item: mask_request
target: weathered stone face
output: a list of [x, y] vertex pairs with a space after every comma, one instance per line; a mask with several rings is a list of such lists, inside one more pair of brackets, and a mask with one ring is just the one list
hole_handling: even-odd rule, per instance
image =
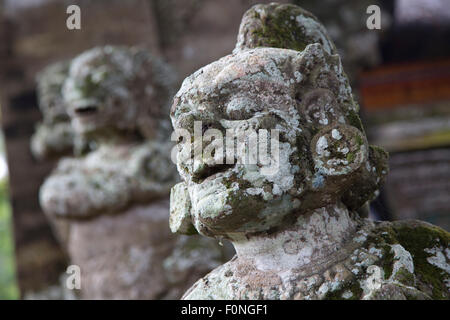
[[[90, 217], [102, 213], [110, 213], [122, 210], [135, 203], [145, 203], [157, 198], [167, 196], [171, 186], [176, 180], [169, 157], [171, 146], [158, 141], [164, 130], [161, 114], [164, 110], [168, 110], [168, 93], [173, 91], [173, 74], [169, 73], [170, 68], [144, 50], [133, 48], [107, 46], [91, 49], [81, 54], [72, 61], [69, 74], [63, 88], [64, 104], [67, 108], [76, 132], [77, 136], [87, 137], [96, 144], [96, 148], [84, 157], [61, 160], [57, 168], [42, 186], [40, 194], [41, 205], [48, 214], [76, 218]], [[152, 141], [144, 141], [142, 137], [153, 138]], [[161, 88], [160, 95], [155, 90]]]
[[68, 75], [70, 65], [70, 61], [63, 61], [52, 64], [39, 73], [36, 79], [37, 81], [37, 88], [39, 103], [39, 107], [44, 115], [44, 118], [55, 122], [59, 120], [61, 121], [65, 121], [69, 119], [64, 103], [62, 95], [62, 87]]
[[150, 138], [155, 134], [155, 130], [159, 125], [172, 92], [175, 76], [170, 67], [153, 57], [142, 49], [107, 46], [92, 49], [82, 54], [73, 60], [67, 80], [63, 89], [64, 98], [75, 129], [81, 134], [94, 136], [105, 131], [123, 131], [136, 132]]
[[39, 159], [47, 158], [57, 154], [71, 153], [76, 143], [74, 131], [70, 123], [70, 119], [67, 113], [62, 94], [62, 87], [68, 75], [70, 61], [65, 61], [52, 64], [39, 73], [37, 77], [37, 91], [39, 108], [43, 116], [43, 121], [38, 124], [36, 131], [32, 137], [31, 142], [31, 149], [34, 156]]
[[[178, 157], [178, 171], [186, 182], [191, 200], [193, 222], [199, 232], [206, 234], [230, 237], [233, 233], [248, 233], [264, 231], [289, 222], [293, 215], [334, 203], [338, 198], [345, 197], [358, 208], [369, 199], [385, 174], [384, 153], [372, 156], [357, 114], [358, 108], [351, 95], [351, 90], [337, 55], [330, 55], [322, 45], [316, 43], [308, 45], [302, 52], [287, 49], [261, 48], [239, 51], [201, 69], [186, 79], [176, 96], [171, 115], [174, 129], [185, 129], [194, 134], [194, 121], [202, 121], [203, 129], [218, 129], [225, 137], [226, 130], [262, 129], [279, 131], [279, 163], [275, 170], [269, 170], [261, 163], [250, 165], [236, 163], [245, 161], [237, 156], [233, 165], [207, 164], [205, 157], [200, 164], [183, 157], [182, 150]], [[362, 179], [370, 188], [363, 195], [352, 189], [353, 182]], [[246, 145], [238, 143], [238, 148]]]

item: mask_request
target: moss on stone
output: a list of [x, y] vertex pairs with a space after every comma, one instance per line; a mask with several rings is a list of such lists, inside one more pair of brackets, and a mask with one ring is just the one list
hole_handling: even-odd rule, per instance
[[306, 31], [303, 26], [298, 24], [295, 18], [300, 15], [317, 20], [312, 14], [294, 5], [277, 5], [275, 6], [268, 5], [265, 13], [268, 15], [263, 16], [255, 9], [248, 14], [257, 21], [261, 21], [258, 26], [251, 30], [254, 47], [270, 47], [292, 49], [292, 50], [303, 51], [308, 44], [312, 43], [312, 40], [306, 35]]
[[95, 95], [99, 88], [99, 84], [93, 81], [92, 75], [89, 74], [86, 78], [85, 81], [77, 88], [82, 91], [83, 96], [93, 96]]
[[430, 264], [427, 260], [430, 256], [424, 249], [440, 246], [444, 248], [448, 248], [450, 238], [450, 234], [441, 228], [417, 221], [409, 224], [398, 222], [394, 223], [394, 228], [398, 241], [405, 249], [411, 253], [414, 263], [415, 273], [419, 281], [431, 287], [432, 295], [432, 299], [446, 299], [450, 298], [449, 293], [444, 281], [448, 278], [448, 274], [434, 265]]
[[353, 152], [349, 152], [346, 157], [346, 160], [350, 163], [352, 163], [355, 158], [355, 154]]
[[395, 276], [395, 280], [399, 282], [408, 286], [414, 286], [415, 280], [414, 274], [413, 274], [404, 268], [400, 268], [396, 273]]
[[343, 294], [347, 291], [348, 291], [352, 292], [352, 296], [346, 300], [359, 300], [363, 294], [363, 290], [360, 285], [356, 277], [354, 279], [345, 282], [341, 288], [337, 290], [328, 292], [325, 297], [325, 300], [343, 300]]
[[395, 237], [395, 233], [389, 224], [381, 224], [376, 230], [376, 232], [369, 234], [367, 238], [365, 246], [371, 243], [377, 243], [379, 247], [381, 247], [383, 251], [383, 257], [378, 264], [384, 271], [384, 277], [386, 280], [390, 278], [393, 271], [393, 267], [394, 253], [390, 245], [398, 243]]
[[347, 118], [349, 121], [350, 125], [351, 125], [357, 128], [362, 132], [364, 132], [363, 126], [360, 118], [358, 114], [358, 113], [351, 109], [348, 111]]
[[359, 146], [363, 145], [364, 142], [362, 138], [360, 138], [362, 137], [358, 135], [357, 137], [356, 135], [356, 141]]
[[389, 245], [384, 245], [383, 248], [384, 252], [380, 267], [383, 269], [385, 279], [389, 279], [391, 277], [393, 270], [393, 265], [394, 253]]
[[[287, 18], [278, 17], [275, 19], [271, 19], [266, 22], [268, 23], [263, 25], [259, 28], [252, 31], [253, 35], [255, 35], [257, 39], [256, 44], [257, 47], [264, 47], [287, 48], [299, 51], [303, 51], [308, 43], [304, 36], [302, 29], [296, 25], [295, 20], [290, 20], [288, 15]], [[285, 21], [288, 23], [283, 23]]]

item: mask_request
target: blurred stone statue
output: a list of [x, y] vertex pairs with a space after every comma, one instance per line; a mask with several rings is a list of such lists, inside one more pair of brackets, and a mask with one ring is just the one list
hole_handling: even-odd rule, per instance
[[[45, 68], [36, 76], [38, 104], [43, 120], [37, 124], [35, 132], [32, 136], [30, 145], [32, 154], [37, 161], [44, 162], [53, 162], [64, 156], [79, 154], [88, 147], [81, 136], [77, 136], [74, 131], [62, 96], [62, 87], [68, 75], [70, 64], [70, 60], [66, 60], [53, 63]], [[64, 250], [66, 248], [66, 243], [69, 225], [67, 221], [50, 217], [49, 221], [54, 232]]]
[[31, 139], [31, 151], [35, 158], [42, 160], [67, 154], [72, 154], [74, 146], [75, 136], [70, 120], [63, 102], [62, 91], [63, 84], [67, 77], [70, 63], [70, 61], [63, 61], [52, 64], [39, 73], [36, 78], [37, 84], [38, 105], [44, 119], [37, 126], [36, 130]]
[[[271, 170], [266, 170], [270, 164], [258, 157], [256, 163], [245, 162], [252, 146], [249, 141], [230, 144], [233, 150], [216, 148], [212, 159], [205, 156], [196, 159], [185, 155], [185, 148], [195, 146], [196, 141], [191, 139], [178, 144], [177, 167], [183, 181], [173, 188], [171, 202], [171, 228], [181, 233], [193, 228], [205, 236], [231, 240], [236, 250], [235, 257], [200, 280], [185, 293], [184, 299], [449, 299], [450, 265], [449, 233], [435, 226], [419, 221], [375, 222], [360, 216], [358, 209], [375, 196], [387, 173], [387, 153], [378, 147], [369, 145], [358, 114], [358, 106], [353, 99], [352, 91], [338, 55], [324, 28], [312, 14], [292, 5], [258, 5], [249, 11], [253, 15], [270, 16], [265, 9], [285, 11], [284, 18], [277, 21], [280, 33], [290, 38], [277, 40], [252, 28], [259, 23], [241, 29], [234, 53], [204, 67], [185, 79], [174, 99], [171, 114], [173, 128], [193, 133], [200, 122], [202, 131], [234, 132], [237, 137], [247, 136], [242, 131], [266, 132], [277, 130], [279, 139], [270, 141], [269, 154]], [[224, 152], [234, 156], [234, 163], [225, 163], [219, 156]], [[212, 142], [201, 144], [205, 151]]]
[[107, 46], [94, 48], [83, 53], [72, 61], [63, 89], [63, 98], [75, 132], [89, 142], [90, 150], [84, 157], [60, 159], [58, 166], [41, 187], [40, 196], [41, 206], [48, 215], [69, 223], [66, 241], [71, 262], [81, 268], [81, 292], [83, 298], [96, 299], [151, 299], [178, 298], [193, 282], [223, 261], [225, 250], [215, 241], [206, 241], [201, 237], [174, 237], [170, 232], [168, 224], [170, 187], [176, 182], [176, 170], [170, 159], [170, 150], [168, 105], [174, 91], [175, 75], [170, 67], [143, 49]]

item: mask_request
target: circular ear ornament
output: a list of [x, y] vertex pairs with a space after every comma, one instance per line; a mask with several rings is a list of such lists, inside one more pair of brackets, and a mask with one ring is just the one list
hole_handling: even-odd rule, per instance
[[340, 124], [335, 124], [324, 128], [315, 135], [311, 143], [311, 149], [315, 168], [317, 172], [327, 176], [346, 176], [358, 170], [368, 159], [368, 143], [363, 133], [356, 128], [352, 126]]

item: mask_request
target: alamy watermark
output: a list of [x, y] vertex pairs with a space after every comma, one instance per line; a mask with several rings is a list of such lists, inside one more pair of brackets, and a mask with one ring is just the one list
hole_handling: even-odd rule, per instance
[[280, 163], [279, 130], [271, 128], [270, 132], [266, 129], [226, 129], [225, 138], [221, 130], [210, 128], [203, 132], [203, 125], [202, 121], [194, 121], [194, 134], [185, 129], [176, 129], [171, 136], [171, 141], [178, 142], [178, 146], [175, 146], [171, 154], [171, 158], [174, 163], [192, 163], [194, 169], [205, 165], [210, 166], [239, 164], [248, 165], [257, 165], [261, 167], [261, 173], [265, 175], [272, 175], [277, 173]]
[[367, 7], [366, 12], [366, 13], [371, 15], [367, 18], [366, 25], [369, 30], [371, 30], [375, 29], [380, 30], [381, 28], [381, 10], [379, 6], [377, 5], [371, 5]]
[[69, 265], [66, 271], [68, 275], [66, 279], [66, 285], [67, 289], [72, 290], [76, 289], [79, 290], [81, 289], [81, 268], [77, 265]]
[[67, 29], [72, 30], [80, 30], [81, 28], [81, 10], [79, 6], [77, 5], [69, 5], [66, 10], [66, 13], [69, 15], [66, 20], [66, 25]]
[[[77, 5], [69, 5], [66, 10], [66, 13], [69, 15], [66, 20], [66, 25], [67, 29], [72, 30], [81, 30], [81, 8]], [[375, 30], [373, 29], [380, 30], [381, 28], [381, 8], [377, 5], [369, 5], [366, 10], [366, 13], [371, 15], [366, 19], [366, 25], [369, 30]]]

